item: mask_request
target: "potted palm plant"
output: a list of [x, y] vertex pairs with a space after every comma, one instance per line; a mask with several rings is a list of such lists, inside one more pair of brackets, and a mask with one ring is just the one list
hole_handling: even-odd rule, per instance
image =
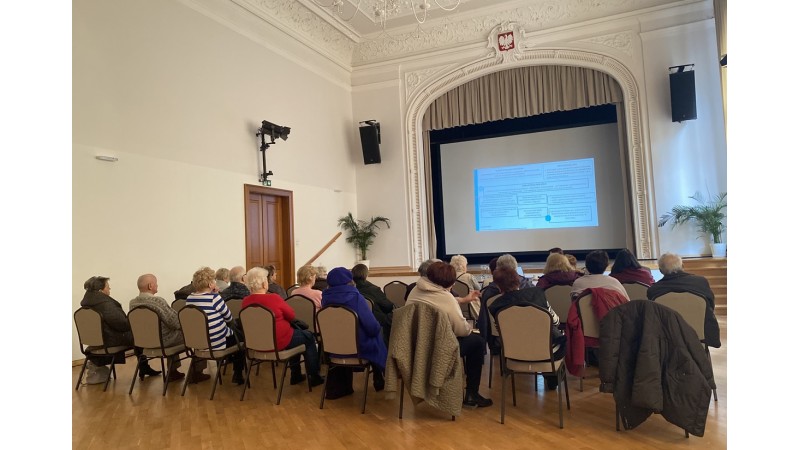
[[382, 216], [377, 216], [371, 217], [369, 221], [363, 220], [358, 220], [353, 217], [352, 213], [348, 212], [346, 216], [340, 217], [337, 222], [339, 227], [348, 234], [346, 241], [352, 245], [359, 253], [361, 260], [357, 262], [369, 266], [369, 260], [367, 260], [367, 252], [369, 248], [373, 243], [381, 222], [390, 228], [390, 220]]
[[712, 257], [724, 257], [726, 253], [726, 244], [722, 242], [722, 234], [725, 230], [724, 220], [726, 216], [724, 211], [727, 206], [727, 192], [721, 192], [706, 202], [701, 193], [697, 192], [689, 198], [695, 201], [697, 205], [690, 206], [684, 205], [675, 206], [667, 213], [661, 216], [658, 223], [659, 228], [671, 222], [672, 228], [690, 222], [696, 223], [701, 236], [711, 236]]

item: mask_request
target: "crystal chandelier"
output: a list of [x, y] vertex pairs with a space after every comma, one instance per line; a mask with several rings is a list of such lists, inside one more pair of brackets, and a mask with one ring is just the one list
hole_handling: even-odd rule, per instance
[[[318, 0], [313, 0], [317, 5], [324, 8], [328, 8], [343, 21], [351, 21], [359, 12], [363, 10], [363, 14], [372, 17], [376, 23], [380, 23], [381, 28], [385, 31], [387, 21], [392, 18], [400, 15], [407, 10], [411, 10], [418, 24], [422, 24], [426, 21], [428, 13], [432, 8], [430, 0], [358, 0], [354, 5], [353, 13], [348, 16], [345, 13], [344, 0], [330, 0], [330, 2], [322, 2]], [[433, 0], [436, 6], [444, 11], [454, 11], [460, 4], [462, 0]]]

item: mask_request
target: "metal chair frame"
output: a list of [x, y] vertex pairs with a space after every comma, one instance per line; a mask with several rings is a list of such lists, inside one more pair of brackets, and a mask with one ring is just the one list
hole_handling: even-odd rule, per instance
[[81, 351], [84, 355], [84, 362], [81, 369], [75, 389], [79, 389], [90, 356], [111, 356], [112, 360], [110, 369], [104, 385], [103, 391], [106, 391], [112, 375], [116, 379], [114, 356], [129, 350], [133, 350], [133, 346], [122, 346], [108, 347], [105, 343], [102, 330], [104, 321], [102, 314], [97, 311], [87, 307], [81, 307], [73, 314], [79, 339], [79, 346]]
[[[186, 356], [177, 360], [179, 361], [192, 357], [185, 345], [181, 344], [177, 346], [165, 347], [162, 332], [163, 322], [158, 314], [153, 310], [144, 305], [140, 305], [132, 309], [128, 314], [128, 318], [131, 325], [131, 330], [133, 334], [135, 346], [142, 348], [143, 354], [147, 361], [158, 358], [161, 364], [163, 385], [162, 396], [165, 396], [169, 382], [169, 376], [175, 363], [173, 360], [173, 356], [186, 352]], [[146, 318], [140, 320], [154, 320], [157, 322], [155, 329], [144, 326], [136, 317], [143, 314], [155, 316]], [[129, 391], [129, 395], [132, 393], [139, 370], [139, 364], [137, 364], [133, 377]], [[166, 371], [164, 367], [164, 359], [168, 357], [168, 362]]]

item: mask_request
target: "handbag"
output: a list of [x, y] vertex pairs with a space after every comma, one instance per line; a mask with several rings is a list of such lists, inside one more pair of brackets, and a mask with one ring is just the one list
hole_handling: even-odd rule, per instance
[[295, 319], [290, 322], [291, 327], [295, 329], [303, 330], [307, 330], [309, 329], [309, 325], [303, 321], [299, 319]]

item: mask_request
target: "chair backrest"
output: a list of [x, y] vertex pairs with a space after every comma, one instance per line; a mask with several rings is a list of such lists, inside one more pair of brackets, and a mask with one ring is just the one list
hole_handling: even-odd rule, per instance
[[228, 299], [225, 303], [232, 315], [233, 319], [238, 319], [242, 306], [243, 299]]
[[489, 318], [490, 326], [490, 331], [493, 336], [500, 336], [499, 331], [497, 327], [494, 315], [488, 312], [488, 307], [492, 305], [502, 294], [497, 294], [487, 299], [486, 303], [487, 307], [487, 313]]
[[271, 310], [261, 305], [256, 304], [252, 304], [241, 310], [239, 318], [241, 322], [243, 331], [245, 338], [245, 345], [247, 349], [263, 352], [274, 351], [276, 344], [275, 317]]
[[536, 306], [509, 306], [501, 310], [497, 315], [498, 327], [500, 332], [504, 358], [524, 361], [550, 361], [552, 352], [551, 331], [552, 320], [549, 313], [545, 310]]
[[292, 295], [293, 291], [301, 286], [299, 284], [295, 284], [287, 288], [287, 297]]
[[375, 301], [374, 299], [366, 295], [361, 294], [364, 297], [368, 304], [370, 308], [370, 310], [372, 310], [374, 309]]
[[317, 334], [318, 330], [315, 318], [316, 312], [316, 307], [313, 301], [309, 298], [299, 294], [291, 295], [286, 299], [286, 303], [294, 310], [296, 318], [303, 321], [311, 328], [310, 330]]
[[163, 348], [161, 336], [161, 322], [160, 318], [156, 312], [144, 306], [137, 306], [128, 313], [128, 318], [133, 336], [135, 346], [143, 348]]
[[622, 285], [626, 291], [630, 300], [648, 300], [647, 291], [649, 286], [643, 283], [639, 282], [625, 282], [627, 283], [622, 283]]
[[457, 297], [464, 297], [468, 296], [470, 291], [470, 287], [465, 283], [459, 280], [456, 280], [455, 283], [451, 289], [451, 292]]
[[105, 347], [102, 330], [102, 317], [100, 313], [90, 308], [83, 307], [75, 311], [74, 315], [74, 319], [78, 333], [81, 349], [83, 352], [83, 346], [98, 346]]
[[560, 321], [566, 323], [569, 311], [572, 301], [571, 294], [572, 286], [568, 285], [553, 285], [544, 290], [545, 296], [552, 309], [559, 318]]
[[592, 294], [588, 293], [580, 297], [577, 301], [578, 314], [580, 318], [584, 337], [600, 338], [600, 325], [593, 308], [591, 304], [592, 300]]
[[171, 305], [172, 308], [177, 312], [179, 312], [186, 304], [186, 300], [184, 299], [178, 299], [174, 301], [173, 301]]
[[668, 307], [679, 313], [683, 318], [696, 332], [701, 341], [704, 339], [704, 330], [706, 306], [706, 302], [704, 298], [698, 295], [687, 292], [670, 292], [655, 298], [655, 302]]
[[358, 354], [357, 329], [358, 325], [358, 317], [356, 313], [350, 309], [342, 305], [334, 304], [336, 305], [329, 305], [320, 309], [317, 314], [317, 320], [324, 345], [324, 352], [342, 355], [353, 355]]
[[384, 293], [390, 301], [398, 307], [404, 306], [406, 302], [406, 294], [408, 285], [405, 283], [397, 280], [389, 282], [383, 288]]
[[211, 349], [211, 342], [209, 333], [206, 313], [194, 305], [188, 304], [178, 312], [179, 318], [186, 347], [198, 350], [206, 350]]

